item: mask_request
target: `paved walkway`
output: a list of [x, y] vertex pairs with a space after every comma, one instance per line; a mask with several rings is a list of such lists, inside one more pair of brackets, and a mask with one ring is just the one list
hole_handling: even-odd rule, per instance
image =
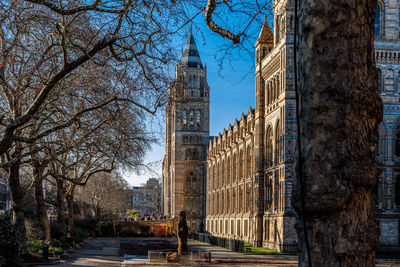
[[297, 266], [297, 255], [250, 255], [231, 251], [220, 247], [212, 246], [208, 244], [194, 241], [190, 240], [188, 245], [190, 249], [195, 250], [200, 250], [207, 251], [211, 252], [212, 258], [212, 265], [241, 266], [245, 265], [250, 266], [267, 266], [276, 267], [274, 266], [292, 267]]
[[[139, 255], [128, 258], [124, 258], [120, 256], [119, 248], [117, 240], [112, 238], [95, 238], [87, 241], [85, 245], [74, 254], [69, 257], [66, 261], [55, 266], [61, 267], [74, 266], [138, 266], [148, 266], [147, 255]], [[297, 266], [297, 255], [250, 255], [234, 252], [218, 247], [212, 246], [207, 244], [189, 240], [189, 249], [194, 250], [210, 251], [212, 256], [212, 262], [201, 266], [244, 266], [293, 267]], [[172, 245], [176, 244], [176, 238], [166, 238], [162, 240], [154, 238], [123, 238], [125, 242], [129, 241], [136, 245], [151, 245], [155, 242], [164, 242], [168, 245]], [[400, 266], [400, 259], [377, 259], [377, 267], [393, 267]], [[134, 251], [128, 253], [132, 254], [139, 249], [135, 247]], [[164, 264], [155, 266], [169, 266]]]
[[63, 263], [58, 264], [54, 266], [58, 267], [81, 266], [121, 266], [123, 260], [119, 254], [119, 248], [117, 240], [112, 238], [96, 238], [89, 240], [87, 240], [85, 245], [81, 249], [77, 250], [75, 254], [70, 255], [68, 259]]

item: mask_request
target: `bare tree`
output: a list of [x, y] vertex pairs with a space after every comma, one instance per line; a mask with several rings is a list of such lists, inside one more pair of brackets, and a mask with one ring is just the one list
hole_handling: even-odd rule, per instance
[[140, 200], [138, 203], [133, 203], [135, 209], [142, 212], [157, 215], [161, 214], [162, 203], [161, 186], [160, 180], [157, 178], [150, 178], [138, 190], [134, 190], [133, 198]]
[[[160, 90], [160, 76], [157, 67], [166, 63], [171, 56], [167, 36], [169, 24], [174, 21], [169, 19], [173, 12], [164, 1], [146, 1], [142, 2], [126, 1], [116, 1], [105, 3], [101, 1], [94, 1], [92, 5], [86, 5], [78, 1], [70, 1], [66, 4], [61, 1], [56, 4], [52, 1], [42, 0], [13, 1], [8, 0], [0, 4], [1, 13], [0, 20], [1, 25], [0, 36], [1, 59], [0, 64], [0, 83], [3, 96], [1, 137], [0, 144], [0, 154], [7, 152], [12, 146], [18, 135], [16, 131], [29, 122], [36, 113], [46, 104], [46, 100], [62, 81], [66, 81], [75, 70], [84, 66], [88, 62], [92, 62], [97, 65], [112, 64], [123, 61], [129, 61], [138, 66], [149, 85]], [[136, 103], [151, 112], [152, 108]], [[153, 65], [150, 69], [149, 63]]]
[[[117, 1], [107, 4], [96, 1], [91, 5], [86, 6], [79, 1], [60, 2], [55, 4], [51, 1], [8, 1], [0, 2], [0, 91], [2, 95], [0, 102], [1, 125], [0, 154], [5, 154], [7, 163], [3, 166], [8, 169], [13, 201], [14, 221], [24, 238], [25, 230], [23, 220], [23, 190], [20, 183], [19, 168], [28, 154], [37, 155], [41, 147], [37, 148], [33, 144], [57, 131], [79, 123], [83, 113], [92, 111], [116, 101], [122, 101], [153, 114], [162, 103], [163, 90], [168, 80], [165, 70], [161, 67], [168, 63], [172, 57], [168, 35], [168, 27], [176, 21], [167, 19], [175, 12], [161, 1], [134, 3], [130, 1]], [[87, 99], [88, 85], [95, 84], [96, 78], [106, 76], [109, 90], [100, 92], [95, 89]], [[52, 103], [60, 103], [59, 99], [72, 94], [82, 102], [71, 101], [71, 112], [66, 112]], [[115, 69], [112, 73], [125, 72], [123, 86], [120, 86], [120, 75], [104, 75], [106, 70], [108, 65], [108, 70]], [[84, 72], [91, 70], [92, 77], [84, 81], [78, 79]], [[35, 184], [37, 191], [36, 201], [42, 203], [39, 191], [41, 187], [39, 181]], [[114, 86], [119, 84], [118, 91]], [[135, 88], [131, 88], [135, 80]], [[28, 147], [34, 148], [27, 152]]]
[[91, 178], [85, 186], [79, 192], [76, 198], [90, 205], [97, 219], [101, 219], [104, 214], [109, 214], [112, 216], [115, 214], [120, 214], [128, 209], [130, 202], [130, 196], [131, 194], [127, 183], [116, 174], [114, 173], [98, 173]]

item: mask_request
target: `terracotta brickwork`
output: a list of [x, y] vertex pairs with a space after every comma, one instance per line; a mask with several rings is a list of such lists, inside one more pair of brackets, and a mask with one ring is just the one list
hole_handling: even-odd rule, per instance
[[163, 162], [163, 207], [164, 215], [176, 219], [181, 211], [186, 211], [188, 227], [192, 231], [197, 231], [202, 228], [205, 214], [205, 196], [204, 192], [206, 172], [205, 167], [206, 150], [209, 139], [209, 87], [207, 83], [207, 68], [203, 66], [192, 32], [189, 37], [183, 54], [175, 71], [175, 78], [168, 91], [169, 100], [166, 111], [166, 153]]
[[293, 15], [287, 1], [277, 1], [274, 6], [274, 15], [275, 36], [266, 20], [256, 44], [256, 101], [255, 110], [249, 109], [247, 116], [242, 115], [239, 122], [235, 121], [234, 125], [225, 130], [210, 144], [207, 160], [207, 213], [206, 222], [207, 230], [213, 234], [219, 236], [241, 239], [251, 243], [280, 251], [296, 251], [297, 235], [294, 228], [294, 215], [290, 201], [292, 186], [293, 172], [292, 163], [295, 151], [296, 138], [295, 115], [295, 99], [293, 83]]

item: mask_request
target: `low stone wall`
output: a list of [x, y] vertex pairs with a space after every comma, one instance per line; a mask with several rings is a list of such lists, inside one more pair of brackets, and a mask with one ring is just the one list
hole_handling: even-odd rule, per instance
[[[142, 221], [137, 221], [123, 222], [119, 221], [111, 222], [99, 222], [101, 230], [104, 225], [108, 224], [118, 232], [120, 236], [132, 236], [149, 235], [153, 235], [157, 237], [170, 236], [176, 234], [178, 229], [178, 221], [174, 219], [166, 220]], [[100, 236], [106, 236], [109, 235], [101, 232], [103, 231], [98, 231]]]
[[175, 263], [186, 264], [193, 265], [191, 264], [210, 263], [211, 261], [211, 252], [206, 251], [192, 250], [178, 254], [175, 250], [148, 250], [148, 256], [149, 262], [154, 263]]

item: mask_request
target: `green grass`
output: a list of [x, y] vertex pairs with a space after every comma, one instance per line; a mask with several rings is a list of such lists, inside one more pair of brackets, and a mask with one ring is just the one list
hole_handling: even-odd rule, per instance
[[[244, 254], [253, 255], [298, 255], [295, 253], [289, 253], [279, 252], [274, 250], [268, 249], [261, 247], [253, 247], [251, 243], [244, 242]], [[199, 241], [194, 239], [190, 239], [196, 242], [202, 243], [204, 242]], [[213, 244], [203, 243], [209, 245], [211, 246], [218, 247], [220, 246], [212, 245]]]
[[274, 250], [267, 249], [262, 247], [253, 247], [252, 244], [244, 242], [244, 254], [255, 255], [287, 255], [288, 253], [279, 252]]

